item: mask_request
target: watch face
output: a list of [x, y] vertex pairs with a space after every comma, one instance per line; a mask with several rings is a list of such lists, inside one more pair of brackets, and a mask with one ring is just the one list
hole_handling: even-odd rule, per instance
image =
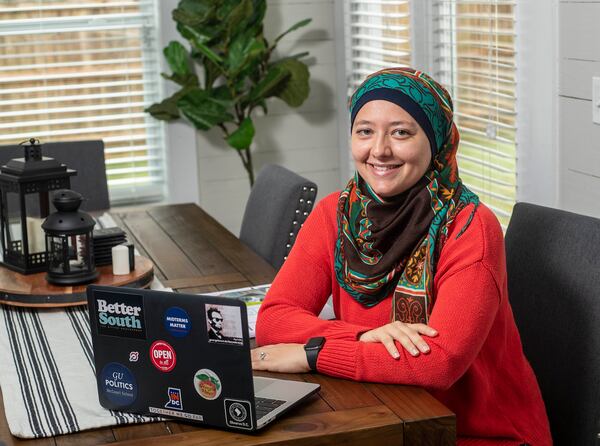
[[322, 337], [317, 337], [315, 338], [310, 338], [306, 345], [305, 343], [305, 348], [306, 350], [310, 350], [320, 348], [323, 344], [326, 338]]

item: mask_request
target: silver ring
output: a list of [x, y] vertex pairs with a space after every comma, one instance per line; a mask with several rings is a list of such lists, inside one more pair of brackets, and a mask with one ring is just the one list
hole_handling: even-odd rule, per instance
[[265, 360], [265, 359], [267, 355], [264, 351], [260, 351], [262, 352], [259, 352], [259, 358], [261, 361]]

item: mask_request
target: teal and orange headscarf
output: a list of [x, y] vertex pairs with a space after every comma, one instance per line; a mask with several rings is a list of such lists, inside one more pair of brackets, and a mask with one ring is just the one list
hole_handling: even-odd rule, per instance
[[410, 68], [392, 68], [379, 71], [368, 77], [357, 89], [350, 100], [350, 115], [353, 122], [357, 112], [367, 101], [380, 99], [388, 100], [401, 106], [421, 125], [429, 140], [432, 152], [432, 164], [425, 176], [410, 189], [395, 197], [384, 199], [376, 194], [357, 172], [340, 195], [337, 208], [338, 234], [335, 250], [335, 270], [338, 283], [357, 301], [368, 308], [377, 305], [393, 291], [393, 310], [392, 319], [408, 323], [427, 323], [434, 304], [433, 283], [437, 258], [447, 238], [449, 228], [458, 213], [471, 202], [475, 205], [468, 221], [456, 237], [461, 236], [470, 223], [479, 202], [478, 197], [462, 184], [458, 172], [456, 157], [459, 141], [458, 131], [453, 121], [453, 109], [451, 97], [443, 87], [424, 73]]

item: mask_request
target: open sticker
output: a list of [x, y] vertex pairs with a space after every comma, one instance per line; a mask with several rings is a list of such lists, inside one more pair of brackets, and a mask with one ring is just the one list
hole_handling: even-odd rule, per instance
[[219, 378], [211, 369], [199, 369], [194, 375], [194, 387], [198, 394], [205, 399], [210, 400], [214, 400], [220, 396], [222, 388], [221, 380]]
[[162, 372], [170, 372], [175, 367], [176, 363], [176, 356], [175, 351], [171, 345], [165, 341], [161, 340], [157, 340], [151, 345], [150, 350], [150, 355], [152, 363], [156, 368]]
[[240, 308], [236, 306], [209, 304], [205, 304], [207, 327], [208, 342], [213, 343], [239, 345], [243, 345], [242, 325]]

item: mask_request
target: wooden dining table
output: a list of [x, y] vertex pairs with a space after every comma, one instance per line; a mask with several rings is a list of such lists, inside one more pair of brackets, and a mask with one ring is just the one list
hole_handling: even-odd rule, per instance
[[[244, 434], [197, 426], [176, 421], [167, 421], [142, 424], [114, 426], [47, 438], [24, 440], [11, 436], [4, 412], [4, 405], [0, 404], [0, 445], [54, 446], [111, 444], [116, 445], [244, 445], [337, 445], [448, 445], [456, 443], [456, 419], [453, 413], [424, 389], [414, 386], [362, 383], [339, 379], [315, 373], [305, 374], [282, 374], [256, 373], [262, 375], [319, 383], [322, 389], [304, 403], [258, 433]], [[195, 204], [177, 204], [152, 207], [143, 210], [117, 211], [110, 213], [140, 252], [154, 262], [155, 274], [165, 286], [180, 292], [201, 293], [271, 283], [276, 273], [272, 267], [214, 219]]]

